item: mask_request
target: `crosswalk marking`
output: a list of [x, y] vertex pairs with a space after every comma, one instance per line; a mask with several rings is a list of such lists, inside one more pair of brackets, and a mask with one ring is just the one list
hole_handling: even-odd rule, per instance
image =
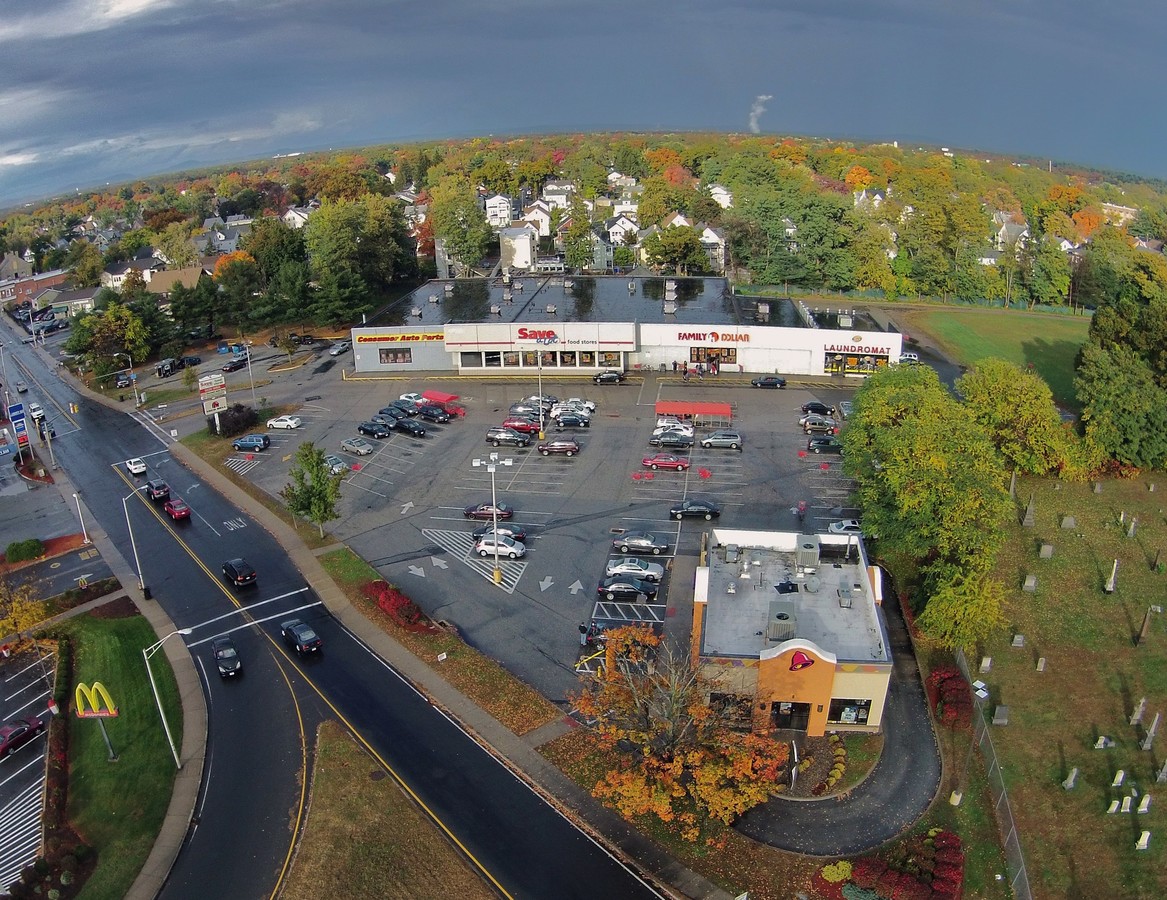
[[43, 759], [39, 759], [42, 773], [31, 785], [0, 810], [0, 885], [8, 885], [17, 880], [21, 871], [39, 856], [40, 847], [44, 778], [43, 771]]

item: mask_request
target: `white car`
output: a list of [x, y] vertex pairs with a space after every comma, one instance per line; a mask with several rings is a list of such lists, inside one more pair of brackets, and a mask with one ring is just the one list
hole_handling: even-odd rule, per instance
[[657, 418], [656, 427], [659, 428], [670, 426], [683, 426], [691, 428], [691, 424], [684, 422], [678, 418], [673, 416], [662, 416]]
[[663, 576], [664, 569], [660, 564], [641, 560], [634, 557], [623, 557], [609, 560], [606, 567], [606, 576], [611, 577], [621, 575], [629, 575], [642, 580], [653, 582], [659, 582]]
[[855, 519], [847, 519], [829, 523], [828, 530], [831, 534], [862, 535], [862, 529], [860, 521]]
[[333, 345], [329, 350], [329, 355], [335, 357], [350, 350], [352, 345], [351, 341], [343, 340]]
[[399, 399], [404, 401], [411, 402], [419, 406], [426, 402], [422, 394], [415, 392], [410, 392], [400, 395]]
[[36, 402], [32, 402], [27, 405], [27, 412], [29, 417], [35, 421], [40, 419], [45, 416], [44, 410], [40, 404]]
[[679, 424], [657, 427], [652, 434], [654, 438], [666, 433], [677, 433], [689, 438], [694, 437], [694, 430], [692, 426]]
[[498, 555], [512, 559], [516, 559], [525, 556], [525, 545], [509, 537], [501, 535], [487, 535], [475, 543], [474, 550], [481, 557], [493, 556], [496, 552], [496, 546]]
[[300, 427], [302, 423], [301, 419], [293, 415], [284, 415], [267, 420], [266, 427], [269, 429], [294, 429]]
[[133, 458], [125, 462], [126, 469], [130, 474], [137, 475], [144, 475], [147, 471], [147, 466], [143, 459], [139, 458]]
[[553, 405], [549, 412], [549, 418], [557, 418], [559, 415], [569, 413], [576, 414], [590, 419], [593, 411], [586, 407], [578, 404], [566, 402]]
[[584, 398], [573, 397], [565, 399], [564, 403], [573, 404], [581, 406], [590, 412], [594, 412], [596, 408], [596, 404], [594, 402]]

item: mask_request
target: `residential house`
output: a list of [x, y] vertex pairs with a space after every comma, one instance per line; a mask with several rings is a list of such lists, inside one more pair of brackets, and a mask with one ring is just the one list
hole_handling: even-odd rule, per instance
[[884, 201], [885, 197], [881, 191], [864, 189], [853, 194], [853, 204], [856, 209], [876, 210], [881, 206]]
[[197, 235], [191, 239], [197, 250], [203, 255], [218, 254], [223, 255], [232, 253], [239, 249], [239, 243], [250, 233], [251, 227], [249, 223], [238, 226], [224, 224], [201, 235]]
[[661, 227], [657, 225], [652, 225], [645, 229], [638, 231], [636, 244], [637, 250], [637, 260], [642, 265], [650, 265], [646, 245], [647, 239], [661, 232]]
[[711, 197], [718, 205], [724, 209], [733, 208], [733, 195], [727, 188], [717, 183], [709, 184], [709, 192]]
[[52, 307], [57, 314], [70, 317], [93, 309], [95, 297], [101, 288], [97, 287], [70, 289], [65, 285], [57, 287], [48, 288], [40, 293], [33, 301], [35, 308], [42, 309]]
[[666, 216], [661, 225], [662, 228], [678, 227], [692, 227], [693, 223], [691, 219], [679, 212], [674, 211]]
[[501, 256], [500, 260], [503, 271], [521, 270], [532, 271], [535, 267], [538, 257], [538, 234], [536, 226], [532, 223], [524, 223], [515, 227], [502, 228], [499, 232]]
[[487, 220], [494, 229], [506, 229], [515, 218], [514, 211], [514, 200], [509, 196], [502, 194], [493, 194], [483, 199], [483, 207]]
[[702, 247], [709, 261], [709, 267], [714, 273], [721, 274], [725, 273], [727, 258], [727, 240], [723, 230], [700, 222], [696, 227]]
[[147, 285], [147, 289], [150, 293], [158, 295], [163, 298], [168, 298], [175, 286], [180, 285], [186, 288], [193, 288], [204, 275], [209, 276], [213, 273], [214, 258], [208, 258], [209, 266], [205, 263], [178, 269], [156, 272]]
[[1011, 248], [1016, 252], [1023, 248], [1030, 238], [1030, 232], [1027, 224], [1022, 217], [1002, 211], [996, 211], [993, 218], [995, 230], [992, 236], [993, 245], [997, 250], [1002, 251]]
[[7, 252], [0, 261], [0, 281], [6, 281], [31, 276], [33, 271], [32, 263], [28, 262], [15, 252]]
[[136, 259], [112, 264], [105, 269], [100, 277], [101, 286], [120, 291], [130, 271], [137, 271], [141, 273], [144, 281], [148, 285], [153, 276], [154, 272], [160, 269], [160, 264], [152, 259]]
[[597, 223], [592, 226], [590, 234], [592, 246], [592, 257], [590, 265], [586, 267], [589, 271], [610, 272], [614, 269], [614, 248], [601, 224]]
[[608, 219], [604, 222], [604, 229], [607, 234], [610, 243], [616, 246], [629, 244], [629, 235], [634, 237], [639, 230], [637, 222], [627, 215], [621, 214]]
[[576, 192], [576, 186], [571, 181], [549, 180], [544, 185], [542, 191], [542, 199], [546, 201], [551, 208], [569, 209], [571, 201]]
[[799, 245], [797, 241], [797, 225], [791, 218], [783, 216], [782, 220], [787, 250], [792, 253], [796, 253], [799, 249]]
[[638, 194], [631, 194], [614, 201], [611, 208], [612, 215], [627, 215], [635, 219], [638, 215]]
[[637, 185], [637, 180], [634, 176], [624, 175], [615, 171], [611, 171], [607, 176], [607, 181], [609, 186], [609, 190], [614, 191], [633, 188]]
[[551, 224], [552, 218], [550, 205], [545, 200], [537, 200], [523, 210], [520, 221], [528, 222], [536, 226], [539, 236], [548, 238], [551, 234]]
[[997, 266], [1003, 252], [995, 249], [986, 248], [981, 251], [977, 261], [983, 266]]
[[1135, 247], [1138, 249], [1162, 254], [1164, 251], [1164, 242], [1161, 240], [1143, 237], [1135, 237]]
[[315, 210], [311, 207], [289, 207], [281, 217], [285, 224], [294, 229], [299, 229], [304, 227], [310, 216]]
[[1100, 206], [1108, 224], [1117, 227], [1121, 227], [1132, 221], [1137, 217], [1139, 210], [1136, 208], [1109, 203], [1104, 203]]

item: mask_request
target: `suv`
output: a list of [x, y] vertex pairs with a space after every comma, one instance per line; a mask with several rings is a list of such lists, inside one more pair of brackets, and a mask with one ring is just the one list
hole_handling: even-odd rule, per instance
[[115, 379], [115, 388], [129, 388], [132, 384], [132, 379], [127, 373], [119, 373]]
[[571, 457], [580, 451], [580, 444], [576, 441], [572, 439], [555, 439], [538, 445], [538, 450], [542, 455], [547, 456], [551, 454], [562, 454]]
[[440, 423], [448, 423], [451, 417], [443, 408], [428, 404], [418, 407], [418, 412], [419, 416], [433, 422]]
[[492, 444], [496, 447], [507, 444], [519, 447], [528, 447], [531, 443], [530, 435], [522, 434], [510, 428], [498, 427], [491, 427], [486, 434], [485, 441]]
[[266, 449], [270, 446], [270, 438], [265, 434], [251, 434], [235, 439], [232, 443], [233, 448], [238, 451], [262, 451]]
[[821, 434], [836, 434], [838, 431], [837, 423], [832, 419], [819, 415], [809, 415], [804, 417], [803, 426], [804, 432], [808, 434], [814, 433]]
[[43, 409], [39, 403], [35, 402], [32, 402], [27, 405], [27, 411], [28, 417], [35, 421], [44, 418], [45, 414]]
[[810, 437], [807, 442], [807, 450], [819, 454], [826, 453], [843, 454], [843, 445], [836, 437], [832, 436]]
[[170, 489], [166, 482], [160, 479], [150, 479], [145, 486], [145, 490], [148, 497], [153, 501], [166, 500], [170, 498]]
[[721, 448], [741, 451], [743, 444], [741, 433], [735, 431], [719, 430], [701, 439], [701, 446], [706, 449], [717, 448]]

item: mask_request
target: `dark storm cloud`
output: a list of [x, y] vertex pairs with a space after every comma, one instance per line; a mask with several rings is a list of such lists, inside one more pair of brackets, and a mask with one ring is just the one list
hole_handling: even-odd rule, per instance
[[1164, 20], [1147, 4], [968, 0], [729, 0], [716, 4], [679, 0], [487, 0], [426, 3], [361, 0], [9, 0], [0, 14], [0, 122], [0, 203], [193, 166], [294, 151], [446, 136], [615, 129], [747, 131], [756, 97], [771, 96], [757, 124], [765, 132], [921, 142], [1034, 155], [1167, 177], [1157, 96], [1166, 68], [1159, 50], [1167, 36]]

